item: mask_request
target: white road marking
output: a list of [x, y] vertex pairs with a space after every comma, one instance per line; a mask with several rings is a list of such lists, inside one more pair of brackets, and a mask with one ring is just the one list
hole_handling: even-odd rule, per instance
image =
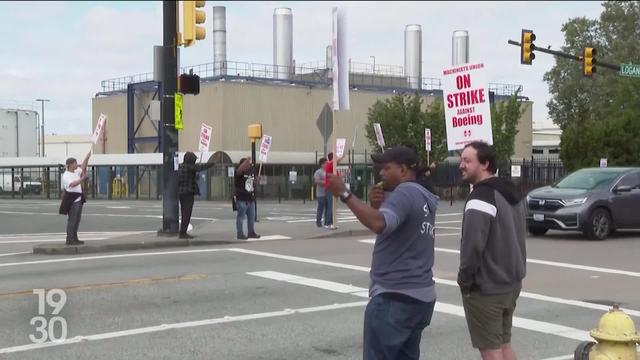
[[359, 307], [365, 306], [367, 301], [354, 302], [311, 307], [302, 308], [260, 313], [208, 319], [159, 325], [112, 332], [103, 333], [85, 336], [78, 336], [61, 341], [53, 342], [47, 342], [39, 344], [29, 344], [4, 348], [0, 348], [0, 354], [13, 353], [66, 345], [90, 341], [94, 341], [159, 332], [163, 331], [221, 324], [261, 319], [293, 315]]
[[0, 257], [13, 256], [13, 255], [26, 254], [31, 254], [31, 252], [16, 252], [14, 253], [8, 253], [0, 254]]
[[436, 221], [436, 227], [439, 224], [445, 224], [460, 223], [463, 221], [461, 220], [455, 220], [451, 221]]
[[440, 229], [453, 230], [460, 230], [460, 227], [451, 227], [443, 226], [439, 226], [437, 222], [436, 224], [436, 229]]
[[[367, 267], [333, 262], [308, 258], [285, 255], [266, 252], [239, 248], [230, 248], [225, 250], [236, 252], [286, 260], [325, 266], [365, 272], [369, 272], [371, 268]], [[533, 293], [525, 292], [521, 292], [520, 297], [565, 305], [597, 310], [606, 311], [610, 310], [609, 306], [585, 302], [576, 300], [572, 300], [554, 297]], [[456, 281], [433, 277], [437, 284], [459, 287]], [[626, 314], [633, 316], [640, 317], [640, 311], [629, 309], [623, 309]]]
[[[595, 272], [629, 276], [634, 277], [640, 277], [640, 272], [635, 272], [623, 270], [608, 268], [590, 266], [575, 264], [558, 262], [535, 259], [528, 258], [526, 262], [537, 264], [565, 268]], [[435, 248], [436, 251], [458, 254], [460, 253], [459, 250], [453, 249], [439, 248]]]
[[131, 209], [131, 207], [129, 206], [106, 206], [106, 208], [111, 209]]
[[84, 261], [104, 259], [149, 256], [172, 255], [181, 254], [202, 253], [223, 251], [228, 249], [218, 248], [214, 249], [206, 249], [188, 250], [172, 251], [154, 252], [108, 255], [100, 256], [78, 257], [71, 257], [59, 259], [40, 260], [23, 262], [5, 263], [0, 263], [0, 267], [8, 267], [28, 265], [34, 265], [52, 263], [74, 262], [79, 261]]
[[[263, 271], [261, 272], [252, 272], [246, 274], [284, 282], [307, 286], [340, 293], [353, 295], [368, 298], [368, 289], [325, 280], [304, 277], [283, 273], [271, 271]], [[591, 339], [587, 331], [548, 322], [540, 321], [513, 316], [513, 326], [519, 328], [549, 335], [557, 336], [580, 341], [585, 341]], [[462, 306], [461, 306], [436, 301], [435, 311], [464, 318], [465, 314]]]
[[[565, 268], [581, 270], [604, 273], [629, 276], [634, 277], [640, 277], [640, 273], [631, 271], [608, 268], [597, 267], [575, 264], [558, 262], [535, 259], [528, 258], [526, 262], [537, 264]], [[460, 250], [454, 249], [440, 248], [436, 247], [435, 251], [448, 253], [459, 254]], [[359, 240], [359, 242], [372, 244], [375, 243], [375, 239], [368, 239], [364, 240]]]
[[259, 239], [249, 239], [245, 241], [247, 242], [263, 241], [278, 240], [285, 240], [292, 239], [291, 237], [282, 235], [269, 235], [265, 236], [261, 236]]
[[573, 360], [574, 358], [574, 354], [570, 354], [572, 355], [568, 355], [556, 357], [543, 359], [544, 360]]
[[446, 213], [442, 214], [436, 214], [436, 217], [440, 217], [453, 216], [459, 216], [464, 214], [462, 213]]

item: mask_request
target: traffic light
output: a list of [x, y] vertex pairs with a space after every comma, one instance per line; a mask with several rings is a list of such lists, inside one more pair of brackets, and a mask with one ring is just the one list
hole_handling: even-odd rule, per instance
[[192, 74], [184, 74], [180, 75], [179, 80], [179, 88], [181, 93], [186, 94], [198, 95], [200, 91], [200, 80], [199, 76], [191, 73]]
[[183, 42], [185, 47], [193, 46], [196, 40], [203, 40], [206, 35], [206, 31], [204, 27], [198, 25], [204, 24], [207, 15], [203, 9], [205, 5], [205, 1], [183, 1]]
[[591, 77], [596, 71], [596, 59], [595, 57], [597, 53], [596, 49], [589, 47], [585, 47], [583, 54], [583, 75], [587, 77]]
[[531, 65], [533, 60], [535, 59], [535, 54], [532, 52], [535, 50], [535, 46], [533, 42], [536, 40], [536, 37], [532, 30], [527, 30], [523, 29], [521, 32], [521, 64]]

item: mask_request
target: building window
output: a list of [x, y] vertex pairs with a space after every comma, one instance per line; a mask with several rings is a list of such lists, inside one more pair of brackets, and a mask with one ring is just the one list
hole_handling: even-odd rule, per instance
[[560, 150], [561, 149], [555, 148], [553, 149], [549, 149], [549, 154], [559, 154]]
[[542, 154], [544, 153], [543, 149], [532, 149], [532, 154]]

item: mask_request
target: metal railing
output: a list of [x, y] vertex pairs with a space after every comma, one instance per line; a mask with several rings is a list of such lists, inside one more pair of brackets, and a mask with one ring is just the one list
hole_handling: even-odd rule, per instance
[[[181, 67], [180, 73], [193, 73], [204, 79], [214, 80], [224, 78], [241, 78], [251, 80], [258, 79], [276, 81], [288, 81], [315, 82], [325, 84], [329, 84], [331, 80], [331, 72], [324, 62], [313, 62], [292, 66], [278, 66], [270, 64], [264, 64], [230, 61], [214, 62]], [[420, 79], [403, 76], [403, 68], [400, 66], [376, 64], [374, 69], [373, 64], [350, 62], [350, 85], [354, 87], [377, 87], [415, 89], [419, 83], [422, 90], [442, 90], [442, 83], [440, 78], [423, 77]], [[102, 93], [116, 92], [126, 90], [128, 84], [149, 81], [153, 81], [153, 73], [149, 72], [111, 79], [101, 81]], [[489, 83], [489, 91], [493, 92], [498, 96], [510, 96], [519, 90], [522, 95], [522, 85], [512, 84]]]

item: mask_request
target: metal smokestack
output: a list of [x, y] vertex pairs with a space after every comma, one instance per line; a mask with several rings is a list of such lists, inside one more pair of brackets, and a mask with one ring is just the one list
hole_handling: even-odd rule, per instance
[[452, 65], [464, 64], [469, 62], [469, 36], [468, 31], [464, 30], [458, 30], [453, 32], [452, 43]]
[[273, 53], [274, 77], [277, 79], [283, 79], [287, 80], [293, 72], [292, 68], [293, 64], [293, 27], [292, 12], [290, 8], [277, 8], [274, 10], [273, 21]]
[[420, 89], [422, 82], [422, 33], [421, 26], [413, 24], [411, 25], [407, 25], [405, 29], [405, 61], [404, 72], [408, 82], [409, 87], [412, 89]]
[[214, 65], [214, 75], [226, 75], [226, 63], [227, 59], [226, 50], [226, 8], [223, 6], [213, 6], [213, 31]]

